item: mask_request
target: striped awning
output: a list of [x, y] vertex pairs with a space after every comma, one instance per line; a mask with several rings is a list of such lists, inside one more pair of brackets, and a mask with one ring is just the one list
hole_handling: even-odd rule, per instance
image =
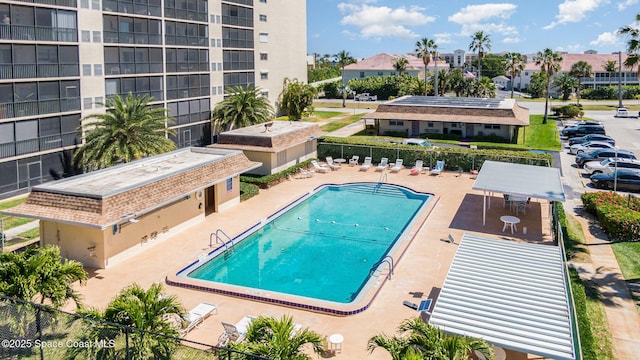
[[557, 246], [524, 243], [488, 238], [465, 233], [462, 239], [430, 318], [428, 322], [450, 333], [481, 338], [494, 345], [521, 352], [555, 359], [576, 360], [574, 338], [573, 313], [569, 303], [563, 255]]

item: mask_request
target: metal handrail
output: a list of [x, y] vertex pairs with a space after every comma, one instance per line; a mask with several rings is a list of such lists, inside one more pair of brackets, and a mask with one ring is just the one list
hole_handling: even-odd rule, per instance
[[370, 276], [374, 273], [377, 268], [384, 263], [388, 264], [389, 266], [389, 273], [387, 274], [387, 278], [389, 281], [394, 272], [394, 262], [393, 258], [389, 255], [387, 255], [381, 260], [374, 264], [370, 270]]
[[[216, 240], [216, 244], [220, 243], [224, 245], [225, 247], [225, 251], [227, 251], [229, 247], [229, 242], [233, 247], [233, 240], [221, 229], [217, 229], [216, 231], [211, 233], [210, 236], [210, 240], [209, 247], [213, 247], [213, 237], [215, 236]], [[226, 238], [226, 242], [220, 235], [221, 233]]]

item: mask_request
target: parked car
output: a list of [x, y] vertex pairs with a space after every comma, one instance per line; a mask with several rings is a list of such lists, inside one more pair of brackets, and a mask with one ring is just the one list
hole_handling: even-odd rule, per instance
[[569, 146], [582, 143], [589, 141], [602, 141], [610, 143], [611, 145], [615, 145], [615, 141], [611, 136], [599, 134], [590, 134], [580, 137], [576, 137], [569, 139]]
[[355, 101], [377, 101], [377, 95], [372, 95], [369, 93], [363, 93], [355, 96]]
[[589, 141], [584, 143], [571, 145], [569, 149], [570, 154], [577, 154], [591, 150], [596, 149], [607, 148], [612, 149], [615, 147], [608, 142], [594, 141]]
[[602, 189], [613, 189], [615, 184], [616, 190], [631, 191], [635, 192], [640, 191], [640, 172], [626, 169], [618, 170], [617, 173], [605, 174], [596, 174], [591, 176], [590, 179], [594, 187]]
[[636, 159], [635, 155], [631, 152], [627, 150], [620, 149], [616, 151], [615, 149], [597, 149], [589, 152], [580, 153], [576, 155], [575, 162], [579, 168], [583, 168], [584, 164], [590, 161], [601, 160], [607, 158], [615, 158], [613, 157]]
[[605, 128], [601, 125], [577, 125], [579, 126], [565, 128], [562, 132], [562, 135], [568, 138], [579, 137], [590, 134], [601, 134], [606, 135]]
[[609, 158], [599, 161], [592, 161], [588, 162], [584, 165], [584, 169], [585, 173], [589, 174], [608, 173], [613, 173], [616, 169], [628, 169], [638, 171], [640, 171], [640, 160], [629, 159], [623, 158]]
[[567, 124], [568, 125], [564, 126], [563, 130], [570, 127], [576, 127], [582, 125], [597, 125], [604, 126], [602, 122], [594, 120], [581, 120], [576, 122]]
[[423, 139], [405, 139], [402, 143], [402, 144], [407, 145], [412, 145], [428, 147], [432, 145], [427, 141]]
[[619, 107], [621, 108], [617, 108], [616, 112], [615, 117], [628, 117], [629, 115], [628, 109], [623, 107]]

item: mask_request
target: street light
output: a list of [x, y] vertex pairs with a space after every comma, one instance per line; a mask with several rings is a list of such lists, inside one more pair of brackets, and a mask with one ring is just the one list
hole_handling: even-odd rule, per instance
[[619, 146], [615, 146], [614, 149], [614, 162], [615, 160], [614, 167], [614, 194], [617, 193], [617, 161], [618, 163], [617, 155], [619, 148]]
[[621, 87], [622, 85], [621, 81], [622, 74], [621, 70], [622, 68], [622, 64], [621, 57], [622, 51], [618, 51], [617, 53], [619, 56], [618, 65], [619, 63], [618, 76], [618, 92], [619, 102], [618, 106], [619, 108], [623, 107], [622, 100], [622, 91]]

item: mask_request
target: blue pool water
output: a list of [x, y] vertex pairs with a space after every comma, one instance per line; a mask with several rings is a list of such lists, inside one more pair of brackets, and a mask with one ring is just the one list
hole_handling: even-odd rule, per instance
[[379, 261], [383, 259], [405, 232], [415, 216], [429, 200], [430, 195], [416, 193], [398, 186], [365, 183], [342, 185], [327, 185], [238, 242], [226, 254], [215, 257], [188, 274], [192, 278], [343, 303], [351, 303], [369, 279], [372, 267]]

